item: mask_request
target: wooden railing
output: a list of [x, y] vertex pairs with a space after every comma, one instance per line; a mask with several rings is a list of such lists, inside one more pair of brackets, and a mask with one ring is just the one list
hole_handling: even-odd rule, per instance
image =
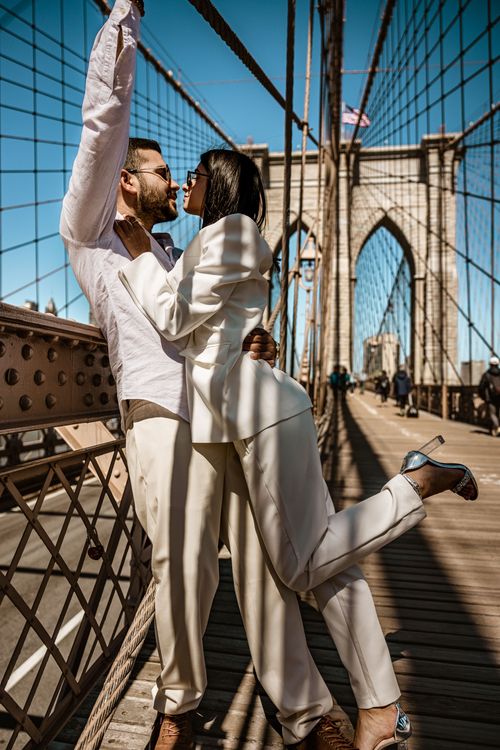
[[434, 385], [417, 385], [414, 389], [414, 398], [419, 408], [442, 417], [478, 425], [487, 426], [488, 420], [486, 407], [477, 391], [477, 386], [468, 386], [450, 385], [446, 386]]
[[[412, 392], [413, 401], [420, 410], [427, 411], [440, 417], [488, 427], [487, 407], [480, 397], [476, 386], [447, 385], [443, 386], [435, 384], [418, 384], [413, 387]], [[373, 381], [367, 381], [366, 386], [367, 390], [374, 392], [375, 388]]]

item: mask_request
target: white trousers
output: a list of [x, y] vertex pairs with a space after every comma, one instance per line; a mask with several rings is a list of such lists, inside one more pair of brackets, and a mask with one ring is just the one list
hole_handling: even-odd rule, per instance
[[[232, 444], [191, 444], [189, 425], [173, 415], [171, 419], [160, 417], [137, 422], [127, 433], [127, 456], [137, 515], [152, 542], [152, 570], [157, 584], [156, 605], [156, 635], [161, 667], [154, 696], [155, 709], [169, 714], [181, 713], [197, 707], [207, 686], [202, 640], [218, 581], [218, 540], [220, 535], [230, 550], [235, 588], [256, 673], [264, 689], [277, 708], [285, 743], [296, 743], [307, 735], [319, 718], [332, 708], [331, 696], [308, 650], [296, 594], [282, 583], [272, 569], [255, 525], [240, 460]], [[369, 589], [359, 568], [352, 567], [317, 588], [314, 593], [343, 663], [347, 670], [358, 705], [363, 708], [385, 705], [398, 699], [400, 693]]]
[[247, 483], [256, 522], [275, 571], [286, 585], [297, 591], [311, 590], [400, 536], [421, 521], [426, 515], [422, 501], [408, 482], [400, 475], [395, 476], [375, 495], [336, 514], [323, 475], [312, 414], [309, 410], [265, 429], [250, 439], [235, 442]]

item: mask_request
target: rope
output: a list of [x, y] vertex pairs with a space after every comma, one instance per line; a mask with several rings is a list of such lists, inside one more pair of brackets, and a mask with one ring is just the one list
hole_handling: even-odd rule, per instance
[[311, 66], [313, 33], [314, 11], [313, 0], [310, 0], [309, 16], [307, 40], [306, 67], [306, 75], [304, 99], [304, 125], [302, 129], [301, 160], [299, 191], [298, 219], [296, 233], [296, 259], [294, 269], [293, 311], [292, 316], [291, 353], [291, 358], [292, 364], [294, 359], [296, 344], [298, 306], [300, 271], [300, 254], [303, 207], [304, 180], [306, 165], [307, 133], [307, 128], [305, 124], [308, 118], [310, 95]]
[[[281, 260], [281, 296], [280, 339], [281, 347], [279, 357], [279, 366], [285, 372], [287, 368], [287, 344], [288, 310], [289, 264], [290, 216], [291, 181], [292, 143], [293, 93], [295, 17], [295, 0], [288, 0], [287, 31], [286, 82], [285, 132], [284, 139], [284, 164], [282, 226], [283, 230]], [[293, 361], [290, 367], [293, 371]]]
[[154, 609], [156, 585], [153, 578], [139, 606], [122, 645], [114, 661], [95, 705], [92, 710], [84, 730], [76, 745], [74, 750], [97, 750], [100, 745], [129, 677], [136, 659], [142, 647], [154, 614]]
[[370, 71], [367, 80], [359, 110], [358, 118], [348, 147], [348, 154], [352, 150], [362, 117], [366, 107], [377, 70], [384, 43], [390, 24], [396, 0], [388, 0], [383, 16], [375, 49], [370, 67]]
[[[279, 104], [285, 110], [287, 105], [286, 101], [231, 28], [209, 0], [188, 0], [190, 2], [247, 68]], [[296, 124], [300, 129], [306, 128], [309, 139], [317, 146], [319, 145], [316, 139], [312, 135], [309, 130], [308, 123], [301, 120], [296, 113], [292, 111], [291, 117]]]

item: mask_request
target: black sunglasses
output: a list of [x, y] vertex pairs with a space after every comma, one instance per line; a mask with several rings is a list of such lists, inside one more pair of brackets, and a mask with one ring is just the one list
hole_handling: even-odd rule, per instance
[[167, 165], [155, 168], [147, 169], [127, 169], [126, 171], [131, 174], [146, 173], [154, 174], [158, 176], [166, 182], [171, 182], [171, 173]]
[[189, 187], [191, 187], [193, 182], [196, 182], [197, 177], [200, 176], [204, 177], [208, 179], [209, 179], [209, 175], [200, 172], [196, 170], [188, 170], [187, 172], [186, 183]]

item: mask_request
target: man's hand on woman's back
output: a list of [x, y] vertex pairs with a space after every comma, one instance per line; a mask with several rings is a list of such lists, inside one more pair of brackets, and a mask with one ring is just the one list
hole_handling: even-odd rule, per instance
[[267, 361], [274, 368], [277, 355], [277, 346], [275, 341], [270, 334], [261, 328], [256, 328], [248, 334], [244, 340], [242, 350], [251, 352], [251, 358], [256, 359], [262, 359]]

